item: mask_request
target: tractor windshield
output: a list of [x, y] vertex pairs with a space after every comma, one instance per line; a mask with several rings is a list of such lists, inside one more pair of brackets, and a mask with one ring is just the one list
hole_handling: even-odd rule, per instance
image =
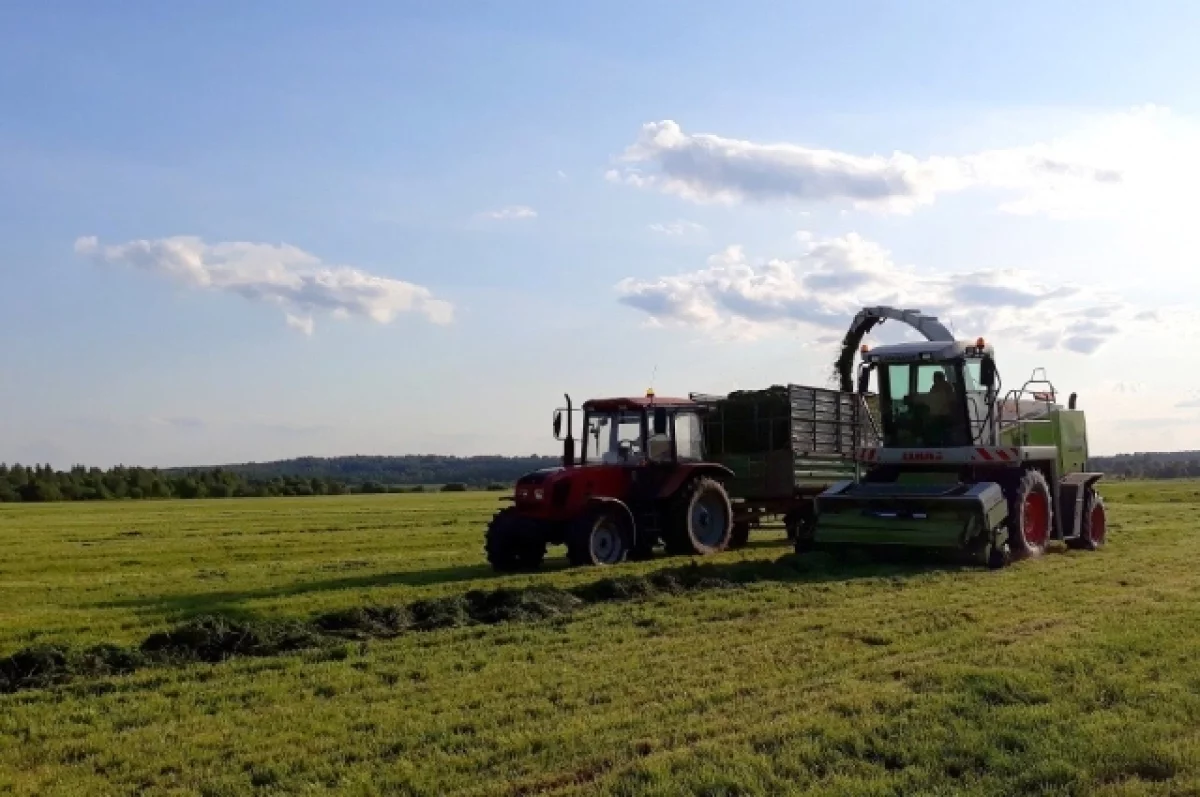
[[967, 418], [961, 362], [922, 362], [887, 365], [881, 372], [881, 381], [884, 445], [894, 447], [931, 448], [971, 445], [970, 425]]
[[643, 452], [643, 413], [635, 411], [604, 413], [587, 413], [585, 420], [585, 435], [582, 464], [621, 464], [641, 457]]

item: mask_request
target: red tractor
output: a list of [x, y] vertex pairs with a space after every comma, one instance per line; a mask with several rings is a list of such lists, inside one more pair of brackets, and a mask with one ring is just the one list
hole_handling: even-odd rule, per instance
[[723, 482], [734, 474], [725, 466], [705, 461], [700, 414], [705, 407], [689, 399], [657, 398], [649, 391], [645, 397], [593, 399], [581, 405], [583, 427], [580, 455], [576, 462], [571, 399], [566, 396], [566, 437], [561, 436], [564, 409], [554, 413], [554, 435], [564, 443], [562, 466], [528, 473], [517, 481], [512, 505], [497, 513], [487, 529], [485, 551], [494, 570], [506, 572], [534, 569], [542, 564], [549, 544], [565, 544], [572, 565], [612, 565], [629, 558], [647, 558], [660, 541], [668, 553], [705, 555], [726, 549], [733, 530], [733, 508]]

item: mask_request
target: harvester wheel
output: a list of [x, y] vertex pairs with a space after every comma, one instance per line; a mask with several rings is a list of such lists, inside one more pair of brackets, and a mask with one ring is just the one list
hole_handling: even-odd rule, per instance
[[1107, 516], [1105, 504], [1102, 497], [1093, 490], [1089, 489], [1081, 520], [1081, 533], [1079, 538], [1071, 541], [1071, 547], [1091, 551], [1097, 550], [1105, 545], [1107, 528]]
[[569, 562], [575, 566], [604, 565], [615, 565], [625, 560], [629, 552], [629, 542], [632, 530], [628, 528], [628, 522], [614, 508], [598, 506], [587, 510], [572, 523], [567, 533], [567, 554]]
[[1009, 537], [1014, 558], [1022, 559], [1039, 556], [1044, 552], [1053, 528], [1053, 503], [1048, 483], [1040, 471], [1028, 469], [1010, 497], [1009, 512]]
[[536, 569], [542, 565], [546, 551], [546, 544], [532, 521], [522, 517], [515, 507], [507, 507], [494, 515], [486, 533], [485, 550], [488, 560], [496, 572], [513, 572]]
[[679, 491], [672, 503], [669, 516], [668, 530], [664, 542], [668, 553], [687, 555], [707, 555], [727, 549], [732, 535], [733, 525], [732, 505], [724, 487], [720, 482], [708, 477], [699, 477]]

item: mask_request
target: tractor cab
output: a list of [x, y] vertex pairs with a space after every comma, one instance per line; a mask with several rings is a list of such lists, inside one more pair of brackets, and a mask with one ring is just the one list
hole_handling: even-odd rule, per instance
[[668, 465], [684, 462], [698, 462], [704, 459], [704, 451], [699, 413], [703, 407], [689, 399], [669, 398], [656, 398], [651, 391], [645, 397], [592, 399], [582, 405], [582, 437], [579, 458], [575, 461], [569, 407], [567, 438], [561, 437], [562, 409], [555, 414], [555, 437], [564, 441], [564, 466], [625, 466]]
[[879, 387], [881, 436], [885, 448], [932, 449], [995, 444], [995, 426], [994, 414], [996, 372], [992, 348], [980, 339], [974, 343], [934, 341], [890, 345], [871, 350], [864, 347], [859, 375], [859, 393], [867, 393], [872, 374], [876, 377]]

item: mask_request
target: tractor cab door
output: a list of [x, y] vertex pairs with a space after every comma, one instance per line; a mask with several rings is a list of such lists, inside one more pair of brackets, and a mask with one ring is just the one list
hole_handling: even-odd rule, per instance
[[645, 412], [646, 436], [645, 456], [641, 460], [641, 467], [633, 471], [630, 498], [632, 504], [649, 505], [658, 494], [662, 486], [673, 472], [676, 460], [673, 427], [675, 420], [675, 412], [663, 407], [651, 407]]

